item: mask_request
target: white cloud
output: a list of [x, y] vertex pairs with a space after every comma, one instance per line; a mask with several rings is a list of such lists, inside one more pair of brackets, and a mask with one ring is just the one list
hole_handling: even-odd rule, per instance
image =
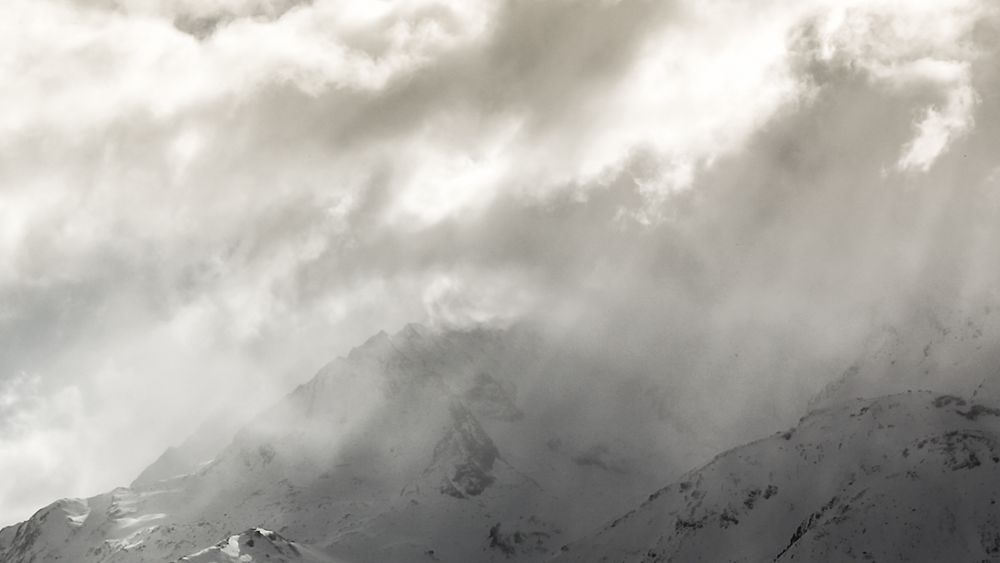
[[[122, 483], [216, 404], [198, 402], [235, 383], [268, 396], [374, 331], [417, 319], [451, 325], [514, 316], [550, 301], [563, 313], [585, 305], [649, 316], [669, 303], [684, 320], [708, 305], [784, 321], [802, 309], [746, 298], [763, 287], [805, 308], [807, 288], [832, 288], [841, 261], [823, 262], [833, 221], [815, 209], [837, 209], [865, 169], [838, 161], [862, 162], [875, 152], [885, 165], [920, 172], [947, 165], [950, 146], [977, 133], [977, 63], [984, 54], [972, 31], [993, 13], [987, 2], [618, 1], [490, 2], [415, 0], [396, 2], [228, 0], [9, 0], [0, 10], [0, 338], [12, 342], [0, 358], [0, 373], [41, 373], [23, 435], [0, 440], [0, 473], [19, 476], [41, 462], [53, 471], [28, 499], [0, 490], [0, 503], [13, 514], [57, 496], [87, 494]], [[855, 108], [900, 106], [908, 114], [864, 138], [843, 139], [858, 121], [879, 118], [823, 105], [829, 91], [852, 96]], [[882, 244], [848, 244], [836, 250], [863, 256], [867, 269], [842, 284], [857, 289], [887, 261]], [[885, 221], [869, 235], [899, 242], [885, 201], [864, 202]], [[123, 435], [142, 447], [114, 450]], [[149, 413], [156, 423], [135, 425], [136, 416]], [[834, 178], [823, 174], [834, 159], [840, 167]], [[788, 201], [804, 208], [783, 214]]]
[[917, 132], [914, 138], [906, 144], [897, 166], [901, 170], [915, 170], [926, 172], [938, 157], [946, 151], [950, 143], [967, 132], [973, 125], [973, 110], [978, 96], [968, 83], [955, 85], [948, 93], [944, 108], [928, 107], [923, 117], [916, 125]]
[[0, 487], [0, 496], [3, 500], [0, 510], [0, 518], [23, 517], [38, 509], [36, 490], [67, 490], [73, 488], [78, 477], [73, 467], [67, 468], [67, 461], [87, 456], [86, 434], [80, 432], [78, 426], [84, 419], [80, 392], [74, 385], [51, 391], [43, 390], [40, 376], [21, 373], [0, 381], [0, 473], [13, 478], [4, 479]]
[[903, 146], [895, 168], [901, 171], [926, 172], [956, 139], [966, 134], [974, 126], [973, 111], [978, 96], [971, 84], [970, 64], [979, 55], [969, 40], [978, 24], [995, 11], [987, 3], [964, 0], [951, 0], [940, 2], [899, 2], [887, 0], [837, 6], [820, 22], [821, 54], [827, 60], [842, 58], [846, 64], [866, 70], [873, 80], [897, 92], [929, 87], [941, 102], [927, 106], [914, 124], [914, 137]]

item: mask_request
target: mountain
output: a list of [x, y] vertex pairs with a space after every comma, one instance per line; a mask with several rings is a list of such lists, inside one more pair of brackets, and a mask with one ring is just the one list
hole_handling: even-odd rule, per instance
[[134, 487], [151, 484], [178, 475], [192, 473], [212, 460], [216, 454], [232, 440], [239, 428], [245, 424], [250, 415], [243, 413], [234, 413], [226, 411], [220, 411], [208, 417], [190, 437], [176, 447], [171, 446], [149, 466], [145, 468], [130, 486]]
[[25, 522], [0, 530], [0, 560], [11, 563], [70, 561], [77, 563], [133, 563], [173, 561], [240, 534], [240, 530], [268, 529], [339, 561], [541, 561], [554, 548], [601, 524], [609, 514], [626, 509], [693, 459], [707, 459], [707, 447], [672, 419], [652, 376], [617, 376], [612, 365], [547, 339], [531, 328], [436, 330], [411, 324], [392, 336], [381, 332], [346, 356], [327, 364], [315, 377], [252, 418], [209, 460], [168, 452], [132, 484], [91, 498], [62, 500], [42, 509]]
[[176, 563], [255, 563], [334, 563], [334, 560], [312, 548], [288, 540], [275, 532], [259, 528], [254, 528], [232, 536], [216, 545], [179, 559]]
[[[377, 334], [260, 413], [232, 417], [250, 420], [234, 434], [222, 423], [168, 451], [130, 485], [88, 499], [63, 499], [43, 508], [25, 522], [0, 530], [0, 559], [6, 563], [137, 563], [173, 561], [335, 561], [339, 563], [445, 561], [607, 561], [976, 560], [1000, 560], [999, 509], [1000, 411], [992, 397], [992, 316], [986, 311], [971, 321], [959, 315], [945, 323], [936, 318], [879, 334], [855, 365], [818, 395], [812, 412], [790, 430], [728, 451], [683, 476], [680, 471], [708, 460], [706, 452], [719, 444], [704, 440], [714, 413], [698, 401], [687, 407], [681, 387], [663, 388], [655, 365], [640, 373], [627, 373], [607, 354], [548, 338], [530, 326], [439, 331], [411, 324], [395, 334]], [[853, 398], [917, 383], [956, 388], [956, 394], [908, 390], [875, 398]]]
[[854, 398], [873, 397], [902, 392], [909, 389], [923, 389], [981, 399], [992, 402], [1000, 402], [1000, 380], [997, 376], [1000, 364], [1000, 314], [994, 307], [963, 309], [930, 307], [916, 310], [908, 317], [895, 324], [883, 326], [873, 332], [858, 357], [810, 401], [810, 410], [833, 405]]
[[708, 464], [650, 495], [646, 501], [591, 535], [563, 547], [558, 562], [564, 562], [822, 561], [1000, 561], [1000, 479], [1000, 409], [946, 394], [910, 392], [868, 400], [859, 399], [809, 414], [795, 428], [721, 454]]

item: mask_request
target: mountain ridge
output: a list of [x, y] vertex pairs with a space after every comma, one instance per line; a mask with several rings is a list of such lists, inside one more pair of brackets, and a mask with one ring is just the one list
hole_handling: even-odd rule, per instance
[[[335, 360], [243, 426], [213, 460], [191, 471], [178, 464], [179, 474], [138, 480], [131, 486], [69, 504], [80, 525], [43, 514], [61, 513], [57, 502], [23, 523], [0, 530], [0, 557], [13, 563], [70, 559], [83, 563], [138, 563], [178, 559], [245, 530], [261, 525], [343, 561], [364, 560], [408, 561], [433, 556], [441, 560], [542, 560], [557, 541], [600, 522], [606, 506], [622, 506], [656, 483], [667, 464], [664, 457], [637, 438], [633, 445], [595, 442], [587, 413], [551, 410], [552, 401], [533, 402], [520, 388], [555, 370], [573, 374], [598, 369], [570, 355], [544, 350], [534, 329], [522, 326], [439, 331], [409, 324], [393, 336], [381, 331], [343, 357]], [[599, 495], [569, 502], [565, 491], [588, 482]], [[649, 455], [651, 462], [619, 468], [613, 456]], [[663, 421], [650, 413], [647, 421], [653, 434]], [[558, 397], [560, 386], [547, 392]]]
[[[954, 396], [925, 391], [914, 391], [871, 399], [857, 399], [808, 414], [793, 428], [730, 450], [650, 495], [648, 499], [587, 537], [564, 546], [555, 561], [742, 561], [841, 560], [858, 559], [928, 561], [953, 560], [998, 560], [1000, 536], [989, 535], [1000, 520], [995, 505], [1000, 496], [1000, 487], [992, 477], [1000, 465], [1000, 409]], [[948, 530], [936, 530], [940, 517], [951, 513], [965, 519]], [[964, 534], [979, 534], [981, 541], [967, 543], [961, 540]]]

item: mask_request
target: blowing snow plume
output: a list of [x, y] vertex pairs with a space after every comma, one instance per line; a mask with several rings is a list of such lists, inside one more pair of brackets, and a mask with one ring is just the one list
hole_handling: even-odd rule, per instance
[[[999, 9], [987, 0], [693, 2], [567, 0], [344, 2], [339, 1], [13, 0], [0, 9], [0, 147], [0, 503], [0, 554], [5, 560], [152, 561], [231, 556], [401, 561], [544, 560], [562, 552], [656, 561], [741, 553], [745, 560], [876, 555], [881, 558], [993, 557], [987, 512], [946, 505], [893, 521], [893, 506], [910, 507], [929, 489], [984, 494], [997, 389], [1000, 190]], [[920, 542], [873, 544], [862, 538], [888, 520], [927, 530], [955, 513], [939, 546], [980, 535], [975, 545], [931, 553]], [[797, 506], [772, 539], [751, 531], [770, 481], [730, 487], [730, 477], [754, 474], [747, 464], [783, 477], [773, 507]], [[632, 509], [654, 528], [608, 532]], [[655, 503], [648, 495], [701, 476], [702, 484]], [[807, 495], [803, 491], [803, 462], [830, 478]], [[880, 495], [877, 505], [843, 500], [860, 486]], [[730, 449], [795, 426], [795, 438]], [[850, 416], [868, 404], [884, 418]], [[916, 474], [905, 486], [879, 479]], [[274, 531], [251, 550], [255, 530]], [[929, 451], [946, 456], [914, 469]], [[846, 504], [865, 513], [849, 525]]]

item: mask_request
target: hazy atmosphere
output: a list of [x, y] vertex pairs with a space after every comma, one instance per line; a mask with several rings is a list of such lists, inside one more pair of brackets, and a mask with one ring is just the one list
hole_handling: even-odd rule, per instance
[[[706, 448], [726, 448], [794, 425], [812, 398], [853, 363], [884, 329], [1000, 307], [1000, 5], [990, 0], [369, 0], [6, 0], [0, 8], [0, 510], [0, 525], [14, 524], [59, 498], [91, 496], [128, 484], [170, 445], [180, 444], [207, 419], [245, 421], [381, 330], [394, 334], [410, 322], [441, 330], [529, 325], [613, 368], [599, 377], [611, 379], [642, 373], [667, 390], [662, 408], [699, 414]], [[597, 412], [614, 401], [598, 393], [574, 405]], [[550, 378], [592, 377], [564, 369]], [[604, 421], [628, 425], [625, 415], [608, 414]]]

